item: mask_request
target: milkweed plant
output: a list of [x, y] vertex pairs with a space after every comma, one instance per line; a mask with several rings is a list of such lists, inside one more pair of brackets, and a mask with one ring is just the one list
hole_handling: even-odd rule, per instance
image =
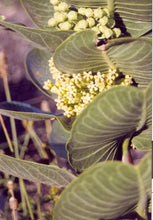
[[[55, 133], [57, 133], [66, 152], [65, 156], [73, 170], [75, 174], [51, 164], [46, 165], [19, 159], [4, 155], [0, 155], [0, 170], [17, 177], [50, 185], [54, 187], [64, 188], [54, 207], [51, 219], [56, 220], [66, 220], [135, 219], [149, 219], [151, 208], [151, 128], [152, 114], [151, 95], [152, 47], [151, 43], [152, 25], [151, 0], [128, 1], [112, 0], [69, 0], [65, 1], [57, 0], [21, 0], [22, 5], [37, 28], [33, 28], [17, 23], [10, 22], [1, 15], [0, 25], [7, 30], [12, 30], [24, 39], [31, 43], [34, 47], [27, 55], [25, 63], [27, 73], [32, 82], [45, 94], [55, 101], [58, 111], [54, 113], [42, 111], [27, 104], [13, 101], [0, 103], [0, 113], [7, 116], [23, 120], [31, 120], [35, 121], [55, 118], [51, 135], [52, 141]], [[131, 149], [147, 152], [139, 163], [135, 166], [131, 153]], [[56, 143], [53, 149], [56, 153]], [[63, 152], [63, 146], [59, 151]]]

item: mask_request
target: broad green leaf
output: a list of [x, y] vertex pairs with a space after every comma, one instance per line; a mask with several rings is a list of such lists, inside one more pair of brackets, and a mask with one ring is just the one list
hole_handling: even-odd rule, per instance
[[138, 37], [141, 36], [147, 32], [152, 29], [152, 1], [150, 0], [139, 0], [135, 1], [131, 0], [127, 1], [128, 0], [87, 0], [83, 1], [79, 0], [67, 0], [67, 2], [78, 7], [87, 7], [96, 8], [100, 7], [102, 8], [107, 7], [114, 12], [116, 23], [117, 26], [120, 27], [123, 32], [129, 34], [134, 37]]
[[152, 49], [151, 40], [143, 38], [126, 38], [114, 39], [110, 40], [107, 44], [102, 46], [98, 48], [96, 46], [95, 39], [96, 37], [94, 32], [90, 30], [86, 30], [72, 35], [63, 42], [56, 50], [54, 56], [54, 61], [57, 68], [61, 71], [67, 73], [81, 73], [84, 71], [91, 71], [95, 72], [100, 71], [105, 74], [107, 73], [109, 68], [117, 68], [125, 74], [129, 74], [133, 76], [137, 83], [142, 87], [146, 87], [151, 80], [152, 72]]
[[46, 95], [53, 99], [55, 96], [54, 94], [47, 90], [43, 89], [44, 83], [46, 81], [49, 79], [53, 82], [52, 76], [49, 70], [49, 64], [48, 62], [52, 55], [53, 54], [39, 49], [34, 48], [28, 53], [26, 59], [25, 64], [27, 72], [28, 75], [33, 84], [39, 89]]
[[60, 123], [56, 120], [55, 119], [52, 125], [52, 130], [50, 138], [50, 143], [52, 150], [54, 150], [55, 153], [59, 156], [65, 158], [67, 158], [67, 152], [65, 148], [66, 143], [69, 137], [70, 137], [70, 133], [68, 131], [64, 130]]
[[67, 145], [69, 160], [73, 168], [79, 171], [82, 171], [87, 168], [100, 161], [115, 159], [120, 159], [119, 155], [121, 152], [121, 145], [124, 138], [128, 136], [130, 137], [135, 132], [140, 130], [144, 126], [146, 118], [146, 110], [145, 106], [146, 102], [144, 92], [137, 88], [133, 87], [127, 87], [119, 86], [110, 89], [98, 95], [83, 111], [77, 118], [72, 127], [71, 134], [70, 138]]
[[40, 1], [34, 0], [20, 0], [20, 1], [27, 13], [30, 17], [35, 25], [43, 29], [48, 28], [48, 24], [47, 26], [48, 21], [53, 15], [54, 10], [52, 4], [50, 4], [49, 0], [38, 0]]
[[17, 119], [22, 120], [27, 120], [36, 121], [45, 120], [53, 118], [56, 118], [62, 125], [66, 130], [70, 130], [72, 125], [72, 119], [66, 118], [68, 117], [61, 115], [63, 114], [55, 114], [48, 112], [41, 111], [40, 109], [31, 106], [31, 105], [20, 102], [17, 102], [14, 101], [10, 102], [1, 102], [0, 105], [0, 114]]
[[7, 173], [16, 177], [17, 177], [29, 180], [34, 182], [41, 183], [57, 187], [64, 187], [68, 185], [74, 178], [75, 180], [75, 176], [68, 172], [57, 167], [53, 165], [45, 165], [29, 161], [22, 160], [13, 158], [8, 156], [2, 155], [0, 155], [0, 171]]
[[145, 125], [140, 134], [139, 134], [132, 139], [132, 143], [134, 147], [138, 148], [139, 150], [143, 150], [148, 151], [146, 150], [151, 150], [152, 146], [152, 82], [148, 87], [145, 92], [146, 102], [146, 116], [147, 114]]
[[0, 21], [0, 24], [14, 31], [21, 37], [25, 40], [29, 42], [36, 47], [47, 50], [54, 51], [67, 37], [73, 33], [73, 31], [55, 31], [40, 29], [31, 28], [16, 24], [12, 23], [9, 23], [4, 21]]
[[142, 131], [139, 135], [135, 136], [132, 140], [132, 145], [138, 149], [142, 151], [151, 151], [152, 147], [152, 128], [151, 126], [147, 129]]
[[115, 17], [117, 25], [118, 26], [122, 29], [125, 30], [126, 28], [126, 32], [130, 34], [130, 35], [134, 37], [138, 37], [144, 34], [150, 30], [152, 29], [152, 1], [150, 0], [139, 0], [135, 1], [131, 0], [127, 1], [128, 0], [114, 0]]
[[83, 0], [85, 1], [77, 0], [67, 0], [65, 1], [71, 4], [71, 5], [75, 5], [77, 7], [89, 7], [94, 8], [103, 7], [101, 8], [107, 7], [107, 2], [112, 2], [112, 0]]
[[[142, 160], [140, 165], [134, 166], [115, 161], [108, 161], [104, 163], [100, 163], [92, 167], [85, 172], [80, 175], [77, 179], [70, 183], [68, 187], [63, 191], [60, 198], [56, 204], [53, 213], [53, 220], [66, 220], [70, 219], [77, 220], [84, 220], [115, 219], [119, 219], [125, 215], [135, 211], [143, 217], [147, 217], [141, 212], [147, 210], [147, 203], [151, 194], [151, 155], [149, 154]], [[138, 204], [140, 206], [137, 208]]]

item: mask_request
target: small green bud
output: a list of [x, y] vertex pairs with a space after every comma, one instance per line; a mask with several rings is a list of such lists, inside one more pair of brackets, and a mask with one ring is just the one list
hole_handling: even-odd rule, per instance
[[50, 18], [48, 21], [48, 25], [49, 27], [53, 27], [57, 26], [58, 23], [55, 18]]
[[72, 21], [77, 20], [78, 16], [77, 12], [75, 11], [70, 11], [67, 15], [69, 21]]
[[61, 11], [65, 12], [69, 9], [69, 5], [66, 3], [65, 2], [61, 2], [58, 6], [59, 11], [60, 11], [63, 12]]
[[80, 20], [75, 26], [74, 30], [76, 31], [80, 31], [86, 29], [88, 26], [88, 22], [85, 20]]
[[108, 22], [108, 17], [104, 16], [103, 18], [99, 19], [99, 23], [103, 26], [107, 24]]
[[54, 15], [55, 20], [56, 18], [57, 23], [59, 23], [64, 22], [67, 18], [66, 14], [58, 12], [55, 12]]
[[115, 25], [115, 20], [113, 18], [109, 18], [108, 21], [107, 26], [111, 28], [113, 28]]
[[115, 37], [117, 37], [118, 38], [121, 34], [121, 30], [118, 28], [113, 28], [113, 33], [114, 31]]
[[50, 0], [50, 3], [55, 6], [59, 4], [60, 2], [60, 0]]
[[67, 31], [71, 29], [72, 28], [72, 24], [67, 21], [66, 22], [60, 23], [59, 26], [60, 29], [63, 30]]
[[105, 8], [103, 9], [107, 16], [110, 16], [110, 12], [108, 8]]
[[96, 8], [98, 9], [94, 9], [94, 16], [97, 20], [98, 19], [103, 17], [103, 10], [100, 8]]
[[95, 21], [94, 18], [88, 18], [87, 21], [89, 25], [89, 27], [93, 27], [95, 25]]
[[94, 15], [93, 10], [94, 9], [88, 8], [85, 10], [85, 16], [88, 17], [88, 18], [93, 16]]
[[78, 11], [79, 14], [84, 15], [85, 15], [85, 13], [86, 9], [84, 8], [79, 8]]

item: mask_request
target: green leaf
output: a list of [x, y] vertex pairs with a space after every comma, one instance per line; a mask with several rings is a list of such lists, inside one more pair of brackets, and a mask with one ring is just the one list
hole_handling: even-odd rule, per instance
[[52, 76], [49, 70], [49, 64], [48, 62], [52, 55], [53, 54], [39, 49], [34, 48], [27, 54], [26, 61], [25, 63], [28, 76], [34, 85], [39, 89], [46, 95], [50, 97], [52, 99], [56, 97], [54, 94], [47, 90], [43, 89], [44, 83], [46, 81], [49, 79], [53, 82]]
[[[100, 163], [92, 167], [85, 172], [80, 175], [77, 179], [70, 183], [68, 187], [63, 191], [60, 198], [56, 204], [53, 213], [53, 220], [65, 220], [69, 219], [78, 220], [85, 220], [114, 219], [119, 219], [125, 215], [130, 213], [136, 210], [141, 217], [146, 217], [145, 215], [141, 216], [141, 211], [147, 209], [147, 203], [149, 199], [151, 192], [151, 156], [149, 153], [141, 162], [141, 164], [137, 166], [134, 166], [115, 161], [108, 161], [104, 163]], [[140, 201], [142, 202], [141, 207], [139, 206], [139, 211], [136, 205], [140, 205]], [[142, 196], [144, 196], [144, 200], [142, 200]]]
[[77, 7], [88, 7], [95, 8], [102, 7], [102, 8], [107, 6], [107, 2], [112, 2], [112, 0], [111, 1], [109, 0], [100, 0], [102, 1], [98, 0], [83, 0], [85, 1], [77, 0], [67, 0], [66, 2], [70, 3], [68, 4], [75, 5]]
[[72, 31], [55, 31], [39, 29], [31, 28], [16, 24], [12, 23], [9, 23], [4, 21], [0, 21], [0, 24], [14, 31], [21, 37], [25, 40], [32, 44], [32, 45], [41, 49], [43, 49], [53, 51], [70, 35], [74, 32]]
[[30, 17], [35, 25], [43, 29], [48, 28], [48, 24], [47, 26], [48, 21], [53, 15], [54, 10], [52, 4], [50, 4], [49, 0], [38, 0], [40, 1], [34, 0], [20, 0], [23, 6], [27, 13]]
[[128, 1], [124, 0], [115, 0], [114, 3], [115, 13], [115, 17], [117, 25], [118, 26], [122, 29], [126, 29], [126, 32], [130, 34], [130, 35], [134, 37], [138, 37], [144, 34], [150, 30], [152, 29], [152, 1], [150, 0], [139, 0], [135, 1], [131, 0]]
[[70, 137], [70, 133], [68, 131], [64, 130], [62, 126], [61, 125], [57, 120], [54, 120], [53, 124], [52, 125], [52, 130], [50, 138], [50, 143], [52, 150], [54, 150], [55, 153], [59, 156], [67, 159], [67, 152], [65, 148], [66, 143], [69, 137]]
[[132, 146], [133, 146], [142, 151], [151, 151], [152, 147], [152, 138], [151, 140], [152, 134], [152, 128], [151, 126], [147, 129], [142, 131], [139, 135], [135, 136], [132, 140]]
[[150, 84], [146, 90], [145, 92], [146, 106], [146, 121], [144, 127], [141, 132], [141, 133], [136, 136], [132, 139], [132, 143], [134, 147], [138, 148], [139, 150], [143, 150], [147, 151], [152, 149], [152, 83], [150, 83]]
[[8, 156], [2, 155], [0, 155], [0, 171], [7, 173], [16, 177], [22, 178], [31, 181], [39, 183], [41, 183], [57, 187], [64, 187], [68, 185], [71, 181], [75, 179], [75, 176], [68, 172], [57, 167], [53, 165], [45, 165], [29, 161], [22, 160], [13, 158]]
[[20, 102], [17, 102], [14, 101], [10, 102], [1, 102], [0, 105], [0, 114], [11, 117], [21, 120], [29, 120], [34, 121], [45, 120], [49, 119], [57, 117], [56, 116], [56, 115], [52, 113], [42, 111], [39, 109], [31, 106], [31, 105]]
[[54, 56], [54, 61], [57, 68], [61, 71], [65, 73], [81, 73], [84, 71], [91, 71], [95, 72], [100, 71], [105, 74], [108, 73], [108, 68], [117, 68], [125, 74], [129, 74], [133, 76], [137, 83], [142, 87], [146, 87], [151, 80], [152, 74], [152, 47], [151, 40], [143, 38], [126, 38], [114, 39], [110, 40], [107, 44], [102, 46], [98, 48], [96, 47], [95, 38], [96, 36], [94, 32], [90, 30], [86, 30], [72, 35], [63, 42], [56, 50]]
[[110, 89], [98, 95], [83, 111], [77, 118], [72, 126], [71, 135], [67, 145], [69, 160], [73, 168], [79, 171], [82, 171], [87, 168], [100, 161], [115, 159], [120, 159], [121, 149], [121, 145], [125, 137], [128, 136], [130, 137], [136, 131], [138, 131], [144, 126], [146, 117], [145, 113], [146, 111], [145, 106], [144, 108], [146, 102], [144, 92], [137, 88], [133, 87], [127, 87], [119, 86]]
[[40, 109], [31, 106], [31, 105], [20, 102], [17, 102], [14, 101], [10, 102], [1, 102], [0, 105], [0, 114], [17, 119], [22, 120], [27, 120], [36, 121], [45, 120], [53, 118], [56, 118], [62, 125], [66, 130], [70, 130], [72, 125], [73, 120], [66, 117], [61, 114], [55, 114], [48, 112], [41, 111]]

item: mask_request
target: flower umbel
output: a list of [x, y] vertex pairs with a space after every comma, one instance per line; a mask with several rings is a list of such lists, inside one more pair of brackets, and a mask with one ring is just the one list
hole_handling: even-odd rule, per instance
[[120, 73], [115, 69], [109, 69], [109, 70], [108, 74], [103, 74], [100, 72], [94, 73], [90, 71], [88, 72], [83, 72], [83, 74], [64, 74], [58, 70], [56, 68], [53, 61], [53, 57], [49, 61], [49, 65], [50, 71], [55, 81], [55, 85], [49, 80], [45, 81], [44, 84], [43, 88], [47, 90], [49, 90], [53, 93], [57, 94], [57, 98], [55, 100], [57, 103], [57, 108], [63, 110], [64, 110], [64, 115], [68, 117], [79, 115], [84, 108], [100, 93], [110, 88], [115, 85], [121, 85], [125, 86], [133, 84], [132, 83], [132, 77], [128, 75], [124, 75]]

